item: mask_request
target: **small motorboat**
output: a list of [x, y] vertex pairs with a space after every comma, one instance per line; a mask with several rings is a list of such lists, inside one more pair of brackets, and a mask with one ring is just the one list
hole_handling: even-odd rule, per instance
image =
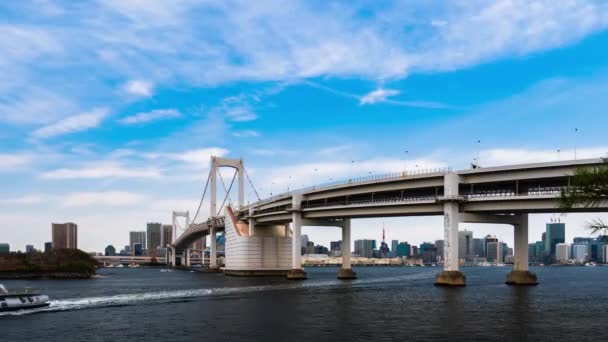
[[49, 296], [37, 293], [31, 293], [26, 291], [22, 292], [17, 292], [11, 293], [0, 283], [0, 312], [23, 310], [45, 307], [50, 305]]

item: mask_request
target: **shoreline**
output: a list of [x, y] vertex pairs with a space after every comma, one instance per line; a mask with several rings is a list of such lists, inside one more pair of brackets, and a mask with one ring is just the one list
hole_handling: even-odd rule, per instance
[[93, 279], [98, 278], [96, 274], [81, 273], [73, 272], [31, 272], [9, 271], [0, 272], [0, 280], [17, 280], [26, 279], [30, 280], [39, 279]]

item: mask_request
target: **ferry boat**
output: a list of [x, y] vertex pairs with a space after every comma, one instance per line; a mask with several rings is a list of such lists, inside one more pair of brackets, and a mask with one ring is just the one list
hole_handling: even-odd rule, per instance
[[23, 310], [31, 309], [36, 308], [45, 307], [50, 305], [49, 298], [47, 295], [42, 295], [38, 293], [21, 292], [9, 293], [4, 286], [0, 283], [0, 312]]

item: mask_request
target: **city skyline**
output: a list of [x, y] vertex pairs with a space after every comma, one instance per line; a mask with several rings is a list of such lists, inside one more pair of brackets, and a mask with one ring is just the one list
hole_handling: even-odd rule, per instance
[[[102, 250], [110, 237], [151, 222], [170, 222], [172, 210], [196, 210], [212, 155], [242, 157], [256, 189], [263, 197], [307, 185], [378, 173], [439, 167], [466, 169], [473, 160], [483, 166], [605, 156], [608, 148], [603, 139], [608, 119], [601, 110], [607, 106], [608, 42], [608, 7], [602, 2], [510, 6], [489, 2], [464, 7], [449, 3], [441, 4], [312, 5], [298, 1], [281, 6], [272, 2], [255, 11], [246, 1], [225, 7], [184, 2], [177, 5], [154, 1], [143, 8], [128, 2], [95, 2], [73, 7], [45, 2], [33, 7], [23, 3], [2, 4], [0, 13], [8, 20], [0, 45], [8, 52], [0, 56], [0, 71], [9, 82], [0, 82], [0, 186], [0, 218], [10, 229], [7, 239], [17, 245], [44, 243], [48, 221], [79, 222], [82, 249]], [[369, 236], [364, 229], [391, 222], [397, 238], [423, 242], [441, 235], [442, 218], [353, 220], [353, 239]], [[593, 216], [572, 214], [564, 218], [574, 236], [584, 234], [584, 222]], [[538, 234], [551, 215], [531, 215], [530, 235]], [[306, 227], [304, 232], [328, 243], [340, 234]], [[509, 242], [511, 228], [470, 225], [477, 234], [493, 229]], [[113, 39], [105, 33], [118, 29], [131, 39]], [[104, 12], [104, 20], [83, 21], [78, 18]], [[402, 13], [417, 13], [418, 21], [409, 22]], [[404, 26], [417, 33], [410, 37], [399, 34]], [[250, 13], [256, 20], [242, 21], [235, 19]], [[548, 17], [564, 25], [542, 25]], [[246, 197], [249, 202], [257, 198], [248, 186]], [[257, 20], [274, 24], [266, 28], [253, 24]], [[193, 20], [193, 14], [220, 20]], [[503, 37], [494, 44], [486, 44], [488, 37]], [[213, 39], [203, 32], [221, 32]], [[239, 26], [214, 24], [236, 21]], [[185, 39], [164, 39], [165, 34]], [[180, 59], [170, 51], [182, 51]]]

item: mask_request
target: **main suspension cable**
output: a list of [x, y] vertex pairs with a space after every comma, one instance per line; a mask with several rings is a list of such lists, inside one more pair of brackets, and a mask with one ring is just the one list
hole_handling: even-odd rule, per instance
[[[225, 189], [226, 193], [226, 195], [220, 207], [216, 216], [219, 216], [220, 213], [222, 208], [225, 204], [227, 198], [228, 199], [230, 197], [229, 195], [237, 175], [238, 171], [239, 170], [236, 170], [233, 176], [229, 187], [226, 189], [224, 182], [221, 176], [221, 172], [220, 175], [221, 181]], [[231, 198], [230, 200], [230, 204], [232, 202]]]
[[[204, 191], [195, 214], [193, 220], [190, 222], [192, 223], [196, 222], [196, 218], [197, 218], [201, 209], [210, 181], [211, 177], [211, 170], [208, 175], [208, 176], [204, 190]], [[186, 227], [187, 230], [190, 227]]]
[[259, 202], [260, 200], [261, 202], [261, 196], [260, 198], [259, 194], [254, 186], [252, 181], [248, 174], [246, 169], [244, 167], [244, 172], [248, 181], [256, 196]]

